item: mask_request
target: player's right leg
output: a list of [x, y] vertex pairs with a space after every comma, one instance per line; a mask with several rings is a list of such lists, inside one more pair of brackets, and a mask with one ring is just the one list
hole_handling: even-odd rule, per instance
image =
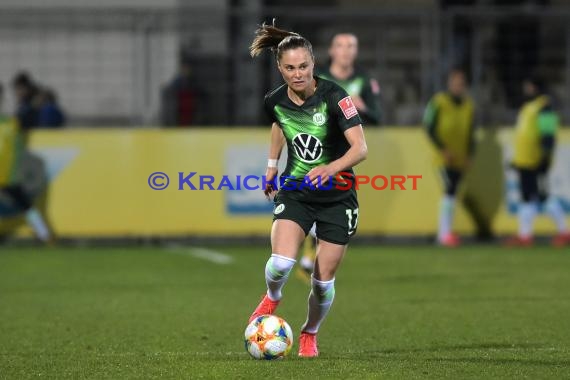
[[552, 239], [551, 244], [556, 247], [561, 247], [570, 245], [570, 232], [566, 220], [566, 216], [562, 204], [558, 198], [549, 194], [547, 177], [547, 173], [540, 173], [536, 176], [538, 177], [539, 199], [543, 205], [546, 212], [554, 222], [558, 233]]
[[310, 210], [305, 207], [298, 201], [289, 199], [286, 195], [282, 195], [278, 194], [275, 198], [274, 221], [272, 226], [271, 237], [272, 253], [265, 266], [265, 278], [267, 287], [267, 291], [259, 304], [250, 317], [250, 322], [259, 316], [274, 313], [282, 297], [282, 290], [296, 261], [298, 250], [313, 222], [313, 217]]
[[444, 195], [440, 203], [439, 224], [437, 241], [441, 245], [449, 247], [454, 247], [460, 244], [459, 237], [452, 232], [453, 217], [455, 208], [457, 190], [461, 179], [462, 174], [460, 170], [445, 167], [441, 167], [440, 172], [444, 186]]
[[531, 246], [533, 243], [533, 229], [534, 219], [538, 211], [537, 209], [537, 205], [539, 198], [539, 190], [537, 172], [534, 170], [522, 169], [518, 169], [519, 179], [519, 185], [522, 197], [522, 201], [519, 205], [518, 212], [518, 233], [504, 242], [505, 246], [518, 247]]
[[37, 238], [44, 243], [50, 243], [53, 239], [52, 234], [44, 217], [40, 211], [33, 205], [33, 202], [20, 185], [12, 185], [2, 189], [2, 191], [12, 199], [18, 209], [24, 211], [26, 220], [34, 232]]

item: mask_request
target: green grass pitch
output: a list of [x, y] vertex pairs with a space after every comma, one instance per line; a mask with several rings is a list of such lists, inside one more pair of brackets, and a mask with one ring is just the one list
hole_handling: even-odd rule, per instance
[[[0, 379], [50, 378], [61, 379], [221, 378], [226, 379], [280, 378], [343, 379], [393, 378], [400, 379], [569, 378], [570, 369], [570, 250], [543, 248], [510, 250], [488, 247], [470, 247], [454, 250], [430, 248], [377, 247], [351, 247], [337, 276], [335, 303], [319, 335], [320, 358], [302, 359], [296, 358], [297, 340], [289, 358], [271, 362], [251, 360], [244, 349], [243, 334], [247, 319], [264, 290], [263, 268], [269, 252], [263, 248], [214, 248], [234, 260], [224, 264], [208, 261], [209, 254], [190, 248], [164, 249], [106, 249], [84, 248], [47, 249], [1, 248], [0, 253]], [[305, 316], [308, 286], [292, 274], [277, 314], [289, 321], [296, 339]]]

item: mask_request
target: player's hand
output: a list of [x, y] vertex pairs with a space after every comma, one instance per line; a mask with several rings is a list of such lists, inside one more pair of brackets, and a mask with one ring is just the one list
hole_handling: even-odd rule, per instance
[[351, 98], [355, 107], [358, 109], [356, 110], [363, 112], [367, 110], [367, 107], [365, 103], [361, 97], [357, 95], [353, 95], [355, 96], [351, 96]]
[[266, 186], [264, 190], [264, 193], [266, 197], [269, 201], [273, 200], [276, 193], [277, 193], [277, 189], [274, 187], [272, 183], [276, 181], [278, 172], [278, 168], [272, 168], [268, 167], [266, 170], [265, 179], [266, 177]]
[[332, 176], [336, 174], [330, 167], [329, 165], [323, 165], [312, 168], [307, 174], [312, 184], [316, 187], [322, 186], [328, 182]]

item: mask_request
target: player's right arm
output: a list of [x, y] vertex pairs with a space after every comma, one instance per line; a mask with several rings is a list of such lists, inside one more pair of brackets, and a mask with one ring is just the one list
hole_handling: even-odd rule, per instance
[[450, 155], [448, 151], [439, 137], [437, 133], [437, 126], [439, 110], [435, 98], [432, 98], [428, 104], [424, 112], [423, 119], [423, 124], [427, 134], [429, 138], [432, 143], [442, 154], [446, 163], [451, 159]]
[[282, 150], [286, 142], [283, 132], [278, 123], [273, 122], [271, 132], [271, 140], [269, 154], [269, 160], [274, 160], [275, 166], [268, 164], [265, 175], [266, 177], [267, 184], [264, 192], [267, 197], [273, 197], [277, 189], [270, 183], [277, 177], [278, 172], [277, 163], [281, 155]]

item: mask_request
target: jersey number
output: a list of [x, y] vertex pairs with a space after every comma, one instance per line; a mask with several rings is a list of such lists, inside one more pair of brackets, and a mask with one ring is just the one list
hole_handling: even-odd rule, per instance
[[357, 208], [353, 210], [349, 209], [346, 209], [346, 213], [348, 222], [348, 234], [351, 235], [355, 232], [357, 227], [358, 221], [358, 215], [359, 209]]

